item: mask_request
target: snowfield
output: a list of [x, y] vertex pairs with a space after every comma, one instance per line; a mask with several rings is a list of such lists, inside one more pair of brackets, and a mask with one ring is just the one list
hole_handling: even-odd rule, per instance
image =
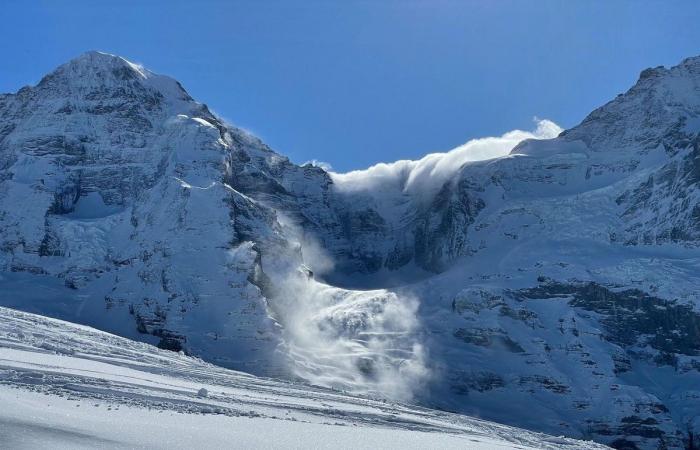
[[79, 325], [0, 307], [0, 447], [16, 449], [45, 448], [59, 449], [98, 448], [439, 448], [510, 449], [598, 449], [603, 445], [534, 433], [485, 421], [409, 405], [356, 396], [307, 385], [261, 378], [221, 368], [182, 354], [163, 350]]

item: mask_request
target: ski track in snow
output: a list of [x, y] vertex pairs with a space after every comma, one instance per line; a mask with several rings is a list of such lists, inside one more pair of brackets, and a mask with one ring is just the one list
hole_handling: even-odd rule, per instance
[[0, 427], [0, 447], [17, 449], [34, 448], [270, 448], [465, 448], [488, 449], [593, 449], [606, 447], [597, 444], [543, 435], [468, 417], [368, 397], [352, 396], [340, 392], [307, 385], [257, 377], [221, 368], [182, 354], [163, 350], [86, 327], [0, 307]]

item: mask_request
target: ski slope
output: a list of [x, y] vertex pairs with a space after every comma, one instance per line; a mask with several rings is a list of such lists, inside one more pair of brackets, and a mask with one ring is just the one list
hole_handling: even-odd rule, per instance
[[82, 326], [0, 307], [0, 447], [17, 449], [44, 448], [280, 448], [445, 448], [504, 449], [589, 449], [606, 448], [601, 445], [539, 434], [459, 415], [366, 397], [352, 396], [336, 391], [306, 385], [261, 378], [217, 367], [180, 353], [171, 352]]

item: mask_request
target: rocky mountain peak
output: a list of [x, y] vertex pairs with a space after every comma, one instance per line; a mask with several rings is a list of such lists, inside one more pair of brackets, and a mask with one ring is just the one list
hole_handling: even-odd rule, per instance
[[566, 131], [561, 135], [570, 141], [580, 140], [586, 143], [591, 150], [598, 151], [628, 150], [637, 153], [643, 153], [660, 145], [674, 145], [668, 142], [667, 136], [674, 136], [674, 141], [687, 140], [700, 130], [700, 123], [696, 120], [700, 115], [700, 56], [686, 59], [679, 64], [670, 68], [660, 66], [643, 70], [640, 74], [638, 81], [626, 92], [593, 111], [578, 125]]
[[61, 99], [74, 103], [91, 102], [108, 102], [117, 103], [124, 100], [136, 100], [144, 104], [162, 103], [170, 109], [170, 114], [187, 113], [194, 101], [177, 81], [169, 77], [156, 74], [119, 56], [97, 51], [89, 51], [63, 64], [47, 75], [34, 88], [26, 88], [20, 91], [21, 96], [27, 94], [42, 101]]
[[98, 51], [88, 51], [69, 61], [60, 67], [73, 70], [74, 72], [83, 71], [93, 71], [98, 73], [102, 70], [127, 69], [132, 76], [145, 78], [151, 73], [139, 65], [131, 62], [120, 56]]
[[76, 87], [91, 87], [135, 83], [146, 79], [152, 74], [139, 66], [115, 55], [94, 51], [89, 51], [75, 58], [62, 65], [44, 77], [36, 87], [41, 88], [55, 88], [65, 86]]

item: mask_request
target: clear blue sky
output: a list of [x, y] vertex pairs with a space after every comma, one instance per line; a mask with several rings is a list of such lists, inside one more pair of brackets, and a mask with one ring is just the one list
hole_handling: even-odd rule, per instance
[[629, 87], [644, 67], [675, 64], [687, 56], [700, 54], [700, 2], [694, 1], [398, 1], [164, 1], [28, 1], [2, 0], [0, 36], [0, 92], [14, 92], [23, 85], [36, 83], [47, 71], [84, 51], [93, 49], [114, 53], [180, 80], [192, 95], [231, 122], [249, 129], [298, 163], [314, 158], [330, 162], [338, 171], [361, 168], [377, 162], [418, 157], [428, 152], [450, 149], [474, 137], [498, 134], [514, 128], [531, 129], [533, 116], [551, 119], [567, 128], [577, 123], [592, 109]]

